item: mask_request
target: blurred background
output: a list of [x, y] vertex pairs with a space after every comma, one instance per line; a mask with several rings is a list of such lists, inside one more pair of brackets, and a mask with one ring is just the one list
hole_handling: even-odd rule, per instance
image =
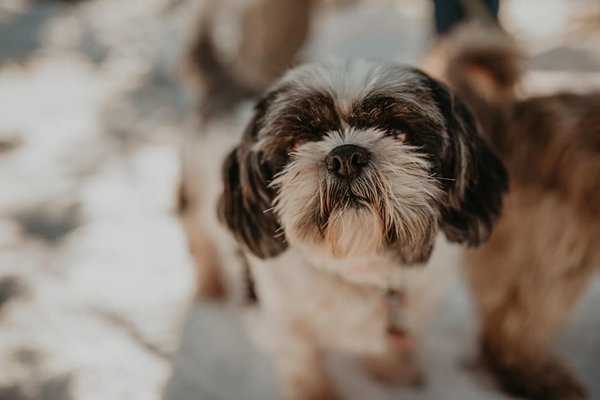
[[[183, 136], [199, 132], [203, 109], [202, 96], [216, 89], [196, 84], [188, 61], [209, 8], [202, 0], [0, 0], [0, 400], [108, 400], [267, 399], [277, 397], [273, 370], [245, 337], [235, 306], [195, 301], [195, 272], [176, 213], [176, 194], [179, 172], [179, 145]], [[334, 57], [376, 57], [419, 65], [435, 41], [432, 0], [324, 0], [313, 2], [305, 40], [298, 36], [294, 60], [324, 60]], [[599, 2], [594, 0], [505, 0], [500, 3], [499, 20], [529, 54], [526, 88], [529, 93], [550, 93], [559, 89], [582, 90], [600, 86], [600, 41]], [[424, 359], [430, 382], [423, 390], [389, 389], [369, 381], [351, 361], [338, 356], [329, 360], [342, 392], [352, 399], [505, 399], [477, 361], [474, 313], [462, 283], [457, 280], [446, 297], [425, 342]], [[600, 400], [600, 280], [595, 279], [556, 345], [589, 388], [590, 398]], [[240, 12], [250, 0], [221, 0], [219, 23], [213, 23], [213, 36], [234, 66], [240, 51], [235, 42], [254, 31], [240, 31]], [[265, 75], [236, 75], [251, 94], [259, 91], [279, 72], [259, 68]]]

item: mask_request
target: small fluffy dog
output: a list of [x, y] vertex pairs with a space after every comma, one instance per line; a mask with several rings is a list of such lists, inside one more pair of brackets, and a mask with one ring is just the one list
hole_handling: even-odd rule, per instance
[[[334, 392], [320, 355], [328, 348], [364, 356], [371, 371], [383, 379], [417, 384], [421, 376], [412, 361], [409, 332], [418, 335], [423, 328], [422, 322], [440, 279], [433, 264], [432, 250], [444, 248], [443, 234], [450, 241], [474, 246], [488, 238], [502, 205], [502, 193], [507, 189], [507, 175], [501, 163], [483, 141], [469, 109], [451, 91], [421, 71], [386, 62], [354, 61], [300, 66], [290, 71], [257, 102], [241, 139], [225, 159], [222, 171], [222, 191], [218, 204], [220, 219], [235, 239], [235, 244], [223, 246], [230, 252], [237, 247], [249, 268], [258, 303], [253, 312], [252, 334], [272, 357], [279, 373], [284, 398], [331, 398]], [[191, 168], [191, 162], [185, 167], [182, 193], [184, 214], [192, 215], [189, 193], [199, 193], [208, 187], [184, 176]], [[214, 278], [215, 265], [201, 261], [204, 277]], [[437, 264], [449, 263], [442, 253]], [[187, 150], [188, 159], [194, 159], [193, 150]], [[205, 233], [199, 241], [206, 244]]]
[[505, 198], [505, 208], [496, 228], [487, 243], [469, 253], [470, 265], [468, 273], [482, 319], [481, 348], [484, 357], [504, 387], [511, 392], [534, 399], [577, 399], [585, 397], [582, 386], [565, 365], [549, 352], [554, 333], [564, 322], [576, 301], [600, 265], [600, 108], [600, 92], [585, 94], [560, 94], [519, 99], [517, 87], [521, 80], [521, 58], [513, 44], [502, 33], [483, 31], [475, 27], [467, 27], [458, 31], [436, 50], [434, 74], [445, 81], [464, 98], [481, 123], [485, 137], [499, 155], [509, 171], [511, 187]]

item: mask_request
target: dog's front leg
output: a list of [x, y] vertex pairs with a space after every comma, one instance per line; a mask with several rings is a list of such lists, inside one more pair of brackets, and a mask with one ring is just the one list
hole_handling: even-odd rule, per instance
[[280, 375], [280, 381], [283, 398], [288, 399], [300, 400], [333, 399], [337, 398], [334, 388], [324, 362], [321, 351], [301, 338], [293, 337], [287, 337], [272, 353], [275, 364]]
[[260, 309], [255, 309], [250, 316], [249, 321], [250, 331], [255, 341], [270, 357], [278, 374], [281, 393], [281, 398], [287, 400], [326, 400], [338, 398], [332, 381], [325, 365], [323, 355], [316, 343], [303, 328], [301, 322], [291, 319], [284, 322], [279, 318], [269, 314]]
[[386, 347], [383, 352], [373, 354], [369, 354], [363, 357], [363, 363], [368, 373], [374, 378], [384, 383], [420, 387], [424, 385], [426, 380], [421, 368], [413, 339], [408, 337], [404, 338], [390, 336], [386, 340]]

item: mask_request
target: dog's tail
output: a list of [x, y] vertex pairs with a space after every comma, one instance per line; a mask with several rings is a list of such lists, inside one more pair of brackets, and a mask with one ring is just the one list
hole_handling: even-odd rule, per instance
[[497, 27], [484, 26], [473, 24], [469, 24], [458, 28], [441, 41], [433, 51], [426, 63], [430, 73], [450, 86], [467, 103], [478, 118], [484, 129], [484, 134], [491, 136], [498, 130], [498, 124], [506, 119], [506, 112], [514, 102], [517, 96], [518, 88], [522, 75], [522, 68], [523, 58], [516, 45], [511, 38]]
[[235, 75], [230, 64], [223, 59], [216, 47], [212, 32], [214, 15], [213, 7], [207, 7], [200, 20], [198, 30], [188, 50], [185, 61], [185, 73], [195, 81], [201, 102], [200, 109], [201, 116], [207, 119], [227, 111], [243, 100], [256, 95], [255, 91], [242, 83]]
[[474, 26], [466, 26], [452, 35], [448, 40], [452, 41], [449, 51], [447, 61], [446, 75], [449, 83], [461, 93], [471, 96], [477, 97], [482, 101], [494, 104], [513, 101], [516, 94], [516, 88], [521, 78], [522, 72], [522, 57], [511, 38], [499, 29], [483, 28], [478, 28]]

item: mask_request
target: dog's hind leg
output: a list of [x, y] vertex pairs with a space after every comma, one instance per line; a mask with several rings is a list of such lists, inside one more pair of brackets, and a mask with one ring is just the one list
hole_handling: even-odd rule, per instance
[[566, 365], [550, 352], [549, 342], [554, 332], [557, 316], [550, 317], [544, 313], [524, 312], [520, 306], [513, 306], [508, 304], [492, 312], [484, 317], [481, 339], [481, 351], [485, 361], [505, 390], [513, 394], [536, 400], [581, 399], [585, 398], [585, 390], [579, 381]]
[[[580, 399], [585, 397], [584, 388], [566, 365], [551, 353], [551, 344], [557, 330], [563, 325], [576, 301], [594, 272], [588, 250], [587, 235], [580, 221], [557, 201], [545, 199], [544, 201], [519, 201], [519, 207], [509, 205], [503, 219], [488, 242], [470, 254], [469, 278], [482, 316], [481, 349], [485, 360], [505, 389], [510, 392], [532, 399]], [[539, 200], [539, 195], [530, 198]]]

